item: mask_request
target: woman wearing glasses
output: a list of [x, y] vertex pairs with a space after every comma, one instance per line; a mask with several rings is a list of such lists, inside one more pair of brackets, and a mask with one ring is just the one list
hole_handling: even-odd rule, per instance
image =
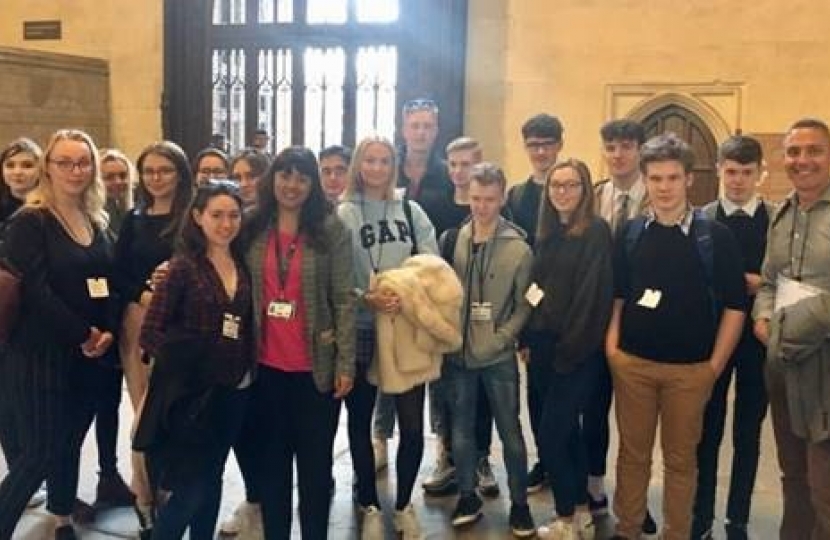
[[586, 451], [580, 418], [599, 372], [604, 335], [610, 317], [612, 300], [611, 233], [605, 221], [594, 214], [594, 192], [588, 168], [580, 160], [570, 159], [553, 166], [548, 173], [539, 219], [531, 287], [527, 296], [534, 308], [524, 336], [532, 358], [541, 364], [535, 390], [542, 400], [538, 442], [542, 466], [550, 479], [557, 517], [549, 525], [538, 529], [541, 538], [594, 538], [594, 526], [588, 505]]
[[[251, 279], [244, 262], [239, 237], [242, 219], [242, 202], [236, 186], [226, 181], [210, 181], [198, 187], [192, 203], [184, 215], [175, 255], [170, 261], [166, 277], [153, 295], [140, 335], [140, 344], [154, 360], [153, 372], [134, 440], [134, 447], [143, 449], [152, 465], [154, 480], [170, 494], [159, 506], [152, 538], [156, 540], [180, 540], [188, 528], [193, 540], [209, 540], [213, 538], [220, 503], [224, 465], [230, 448], [243, 422], [251, 382], [252, 357]], [[151, 166], [144, 159], [143, 170]]]
[[[148, 370], [138, 340], [145, 314], [153, 295], [150, 280], [153, 270], [172, 256], [175, 238], [191, 198], [193, 187], [191, 171], [185, 154], [174, 142], [161, 141], [144, 148], [137, 161], [139, 176], [136, 207], [127, 214], [122, 225], [116, 245], [116, 285], [123, 301], [126, 305], [119, 341], [122, 365], [132, 406], [138, 417], [147, 386]], [[132, 488], [136, 498], [136, 510], [141, 528], [142, 538], [149, 538], [152, 525], [153, 492], [150, 488], [142, 455], [134, 453]]]
[[193, 169], [195, 177], [195, 182], [197, 186], [205, 183], [211, 179], [224, 179], [228, 177], [230, 169], [229, 164], [229, 160], [227, 154], [217, 148], [209, 147], [202, 150], [198, 153], [193, 161]]
[[[375, 312], [396, 313], [400, 310], [400, 299], [394, 294], [381, 294], [374, 288], [376, 275], [383, 270], [397, 268], [414, 253], [438, 253], [433, 226], [419, 205], [403, 199], [395, 190], [397, 171], [394, 147], [385, 138], [371, 137], [362, 141], [355, 151], [345, 192], [337, 213], [351, 232], [355, 272], [355, 285], [361, 294], [357, 313], [356, 374], [354, 390], [347, 399], [350, 448], [357, 478], [356, 502], [364, 509], [362, 539], [380, 539], [384, 537], [383, 517], [375, 483], [375, 464], [371, 436], [371, 422], [377, 388], [366, 378], [375, 352]], [[397, 485], [394, 524], [405, 540], [422, 539], [420, 525], [411, 503], [411, 494], [423, 454], [423, 414], [426, 378], [421, 370], [403, 368], [393, 397], [399, 419], [400, 441], [396, 460]], [[394, 390], [380, 380], [381, 389]]]
[[92, 372], [112, 348], [118, 305], [112, 285], [113, 247], [108, 232], [97, 150], [89, 135], [75, 130], [60, 130], [52, 136], [41, 163], [43, 173], [39, 186], [27, 197], [27, 203], [8, 228], [3, 249], [10, 262], [22, 275], [22, 301], [17, 321], [0, 364], [0, 415], [12, 420], [0, 434], [4, 446], [18, 447], [18, 458], [10, 460], [9, 471], [0, 486], [0, 538], [9, 539], [27, 502], [42, 481], [49, 476], [48, 510], [55, 516], [55, 539], [76, 539], [70, 519], [76, 496], [81, 445], [94, 413], [95, 377]]

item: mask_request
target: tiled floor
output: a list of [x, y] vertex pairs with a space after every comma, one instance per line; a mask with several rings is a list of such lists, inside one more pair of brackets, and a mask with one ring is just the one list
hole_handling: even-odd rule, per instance
[[[420, 486], [415, 489], [414, 502], [429, 539], [506, 539], [511, 537], [507, 529], [507, 515], [509, 503], [506, 493], [507, 488], [497, 443], [493, 450], [493, 464], [502, 488], [502, 496], [485, 503], [485, 518], [467, 530], [455, 532], [448, 522], [455, 502], [455, 497], [439, 498], [424, 497]], [[764, 540], [776, 538], [781, 505], [778, 476], [771, 430], [767, 422], [763, 437], [762, 458], [753, 503], [753, 521], [751, 525], [754, 538]], [[351, 466], [345, 433], [345, 412], [335, 447], [335, 476], [337, 484], [330, 524], [330, 539], [335, 540], [349, 540], [357, 538], [356, 515], [351, 502]], [[114, 510], [100, 516], [94, 527], [80, 530], [83, 540], [98, 540], [135, 537], [136, 521], [129, 510]], [[51, 519], [42, 507], [27, 513], [19, 525], [15, 540], [45, 540], [51, 538]], [[79, 493], [86, 500], [94, 499], [97, 465], [96, 449], [93, 441], [88, 439], [84, 452]], [[228, 515], [242, 497], [243, 489], [235, 462], [231, 459], [226, 470], [224, 495], [220, 518]], [[379, 490], [387, 516], [388, 538], [393, 538], [391, 520], [391, 500], [394, 496], [394, 464], [390, 470], [379, 478]], [[552, 504], [548, 491], [530, 497], [531, 508], [538, 525], [551, 518]], [[654, 474], [650, 492], [650, 507], [659, 516], [662, 479], [662, 461], [658, 451], [654, 461]], [[126, 455], [128, 426], [132, 416], [127, 405], [122, 405], [121, 455]], [[728, 480], [731, 449], [728, 439], [724, 444], [719, 482], [723, 486]], [[430, 436], [427, 444], [419, 481], [429, 473], [434, 457], [434, 439]], [[613, 521], [610, 517], [598, 524], [598, 540], [611, 535]], [[721, 519], [725, 495], [723, 489], [718, 489], [718, 513]], [[129, 477], [129, 460], [122, 458], [120, 465], [125, 476]], [[715, 531], [715, 538], [724, 539], [721, 520]], [[532, 442], [528, 441], [531, 463], [536, 457]], [[616, 439], [609, 456], [616, 456]], [[299, 539], [300, 535], [295, 524], [294, 537]], [[395, 442], [390, 448], [390, 456], [394, 456]], [[0, 459], [0, 474], [6, 472]], [[613, 484], [613, 469], [609, 481]]]

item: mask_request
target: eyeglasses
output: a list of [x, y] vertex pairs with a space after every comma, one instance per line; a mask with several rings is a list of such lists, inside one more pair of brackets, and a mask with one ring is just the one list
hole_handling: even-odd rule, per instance
[[173, 175], [176, 173], [176, 169], [172, 167], [161, 167], [157, 169], [147, 168], [141, 170], [140, 174], [142, 178], [149, 178], [157, 176], [160, 177], [168, 177]]
[[217, 168], [202, 168], [198, 169], [197, 173], [204, 176], [213, 177], [223, 177], [227, 175], [227, 170], [223, 168]]
[[71, 173], [77, 168], [79, 172], [86, 173], [91, 172], [94, 166], [92, 162], [87, 160], [81, 160], [76, 162], [70, 159], [65, 159], [55, 160], [49, 159], [48, 161], [56, 166], [59, 171], [66, 173]]
[[555, 182], [550, 182], [549, 186], [551, 190], [561, 192], [572, 192], [577, 190], [581, 188], [582, 184], [576, 181], [571, 182], [565, 182], [561, 183]]
[[116, 172], [112, 173], [108, 173], [103, 175], [103, 179], [106, 181], [127, 180], [129, 176], [127, 172]]
[[525, 143], [525, 148], [530, 151], [534, 151], [545, 150], [555, 146], [559, 142], [552, 139], [548, 139], [546, 140], [534, 141], [530, 141]]
[[403, 105], [402, 110], [404, 114], [407, 114], [419, 111], [429, 111], [437, 114], [439, 111], [437, 104], [433, 99], [421, 99], [415, 99], [406, 101]]

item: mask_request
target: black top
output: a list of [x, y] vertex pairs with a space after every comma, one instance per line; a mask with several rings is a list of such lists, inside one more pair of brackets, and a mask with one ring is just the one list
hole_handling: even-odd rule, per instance
[[[616, 241], [614, 266], [615, 284], [615, 296], [625, 300], [622, 315], [620, 333], [620, 348], [635, 355], [655, 361], [669, 363], [691, 363], [708, 360], [712, 353], [720, 313], [716, 314], [712, 306], [712, 292], [722, 308], [745, 311], [748, 305], [740, 250], [733, 236], [725, 226], [713, 221], [710, 225], [713, 243], [713, 282], [710, 288], [692, 230], [687, 236], [678, 225], [668, 226], [653, 222], [644, 230], [629, 259], [625, 241]], [[655, 307], [649, 308], [643, 301], [647, 288], [661, 295]], [[624, 238], [630, 222], [624, 227], [620, 238]]]
[[141, 209], [133, 209], [126, 215], [117, 240], [115, 253], [116, 261], [116, 285], [125, 302], [138, 302], [143, 292], [149, 289], [147, 282], [155, 268], [173, 255], [174, 234], [162, 235], [173, 218], [172, 214], [160, 215], [150, 215]]
[[[27, 350], [37, 350], [43, 346], [53, 346], [74, 357], [81, 358], [80, 345], [88, 339], [92, 327], [115, 334], [118, 328], [119, 304], [112, 284], [113, 270], [113, 244], [109, 234], [96, 229], [91, 246], [83, 246], [73, 241], [49, 210], [25, 210], [12, 221], [7, 231], [4, 251], [23, 276], [23, 294], [19, 321], [11, 337], [12, 345], [16, 343]], [[108, 293], [105, 297], [95, 298], [90, 294], [89, 279], [105, 280]]]
[[727, 226], [733, 234], [742, 252], [745, 272], [756, 274], [760, 274], [761, 266], [763, 261], [766, 245], [767, 230], [769, 225], [769, 216], [764, 203], [759, 204], [753, 216], [743, 215], [735, 215], [727, 216], [719, 202], [717, 210], [717, 220]]
[[532, 274], [532, 283], [536, 283], [545, 294], [541, 301], [533, 310], [528, 326], [529, 330], [549, 332], [553, 334], [557, 343], [554, 355], [554, 367], [557, 372], [566, 373], [572, 371], [593, 354], [603, 349], [605, 331], [610, 318], [613, 292], [612, 257], [612, 239], [608, 225], [599, 217], [595, 217], [587, 229], [577, 236], [566, 235], [564, 228], [559, 227], [544, 241], [537, 244]]
[[419, 203], [435, 229], [437, 239], [446, 229], [458, 226], [457, 211], [454, 207], [454, 188], [449, 178], [446, 164], [434, 151], [430, 156], [425, 174], [418, 185], [418, 192], [412, 193], [412, 180], [407, 177], [404, 171], [404, 165], [406, 153], [405, 147], [401, 147], [398, 152], [400, 161], [398, 181], [398, 187], [405, 188], [407, 197]]
[[537, 227], [541, 197], [543, 186], [535, 182], [532, 177], [523, 183], [511, 187], [508, 192], [507, 207], [512, 217], [511, 220], [524, 230], [527, 236], [528, 243], [533, 246], [535, 242], [535, 236]]

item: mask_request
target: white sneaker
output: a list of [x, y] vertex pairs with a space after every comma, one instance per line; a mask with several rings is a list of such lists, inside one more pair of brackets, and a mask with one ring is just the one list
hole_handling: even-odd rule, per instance
[[450, 460], [450, 456], [445, 452], [436, 455], [436, 461], [432, 472], [422, 484], [423, 489], [430, 494], [435, 494], [443, 492], [449, 489], [456, 481], [456, 469]]
[[596, 530], [592, 515], [590, 512], [576, 512], [574, 516], [574, 522], [573, 522], [576, 533], [579, 540], [594, 540], [596, 532]]
[[48, 493], [47, 491], [46, 484], [42, 483], [38, 489], [34, 493], [27, 503], [26, 507], [30, 509], [39, 506], [44, 503], [47, 498]]
[[259, 504], [244, 501], [236, 507], [231, 516], [222, 523], [220, 527], [220, 533], [223, 535], [236, 537], [240, 540], [260, 540], [264, 538], [261, 509]]
[[580, 540], [573, 522], [567, 522], [556, 519], [547, 525], [540, 527], [537, 532], [538, 538], [545, 540]]
[[395, 529], [400, 535], [401, 540], [426, 540], [423, 534], [416, 514], [413, 505], [409, 504], [402, 510], [395, 512], [394, 521]]
[[374, 438], [372, 444], [375, 462], [375, 467], [376, 473], [385, 469], [388, 465], [388, 447], [386, 439], [378, 438]]
[[385, 537], [383, 514], [378, 507], [372, 505], [365, 509], [362, 522], [361, 540], [383, 540]]

